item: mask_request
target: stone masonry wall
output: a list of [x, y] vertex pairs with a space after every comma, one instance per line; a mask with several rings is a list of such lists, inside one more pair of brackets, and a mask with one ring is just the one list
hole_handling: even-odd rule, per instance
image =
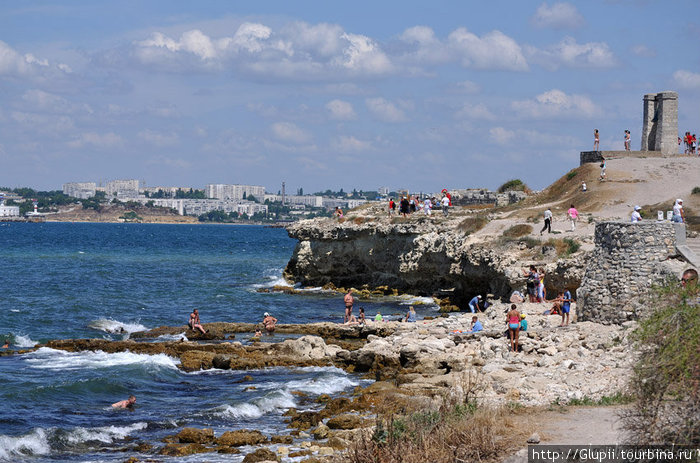
[[653, 284], [662, 282], [666, 275], [663, 262], [676, 255], [676, 231], [672, 223], [664, 222], [659, 223], [643, 221], [638, 223], [604, 222], [596, 224], [595, 233], [595, 248], [587, 266], [581, 286], [577, 291], [579, 320], [619, 324], [632, 318], [636, 318], [641, 307], [641, 300]]

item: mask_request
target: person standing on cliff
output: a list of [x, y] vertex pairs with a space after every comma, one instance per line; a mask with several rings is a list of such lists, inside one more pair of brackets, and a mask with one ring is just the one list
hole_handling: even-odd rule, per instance
[[344, 323], [346, 323], [351, 319], [354, 301], [354, 299], [352, 295], [352, 289], [349, 289], [347, 293], [344, 297], [345, 309]]
[[449, 209], [450, 201], [446, 194], [442, 199], [441, 202], [442, 210], [444, 217], [448, 217], [449, 213]]
[[551, 211], [549, 208], [545, 210], [544, 215], [544, 225], [541, 231], [540, 230], [540, 235], [542, 235], [545, 230], [548, 230], [548, 233], [551, 234], [551, 224], [553, 216]]
[[390, 198], [389, 202], [388, 211], [389, 217], [391, 217], [395, 210], [396, 206], [395, 202], [394, 202], [393, 198]]
[[599, 133], [598, 129], [594, 129], [594, 151], [599, 151], [599, 139], [600, 141]]
[[685, 222], [684, 217], [683, 204], [683, 200], [679, 198], [680, 199], [677, 199], [673, 207], [673, 211], [672, 222], [680, 223], [684, 223]]
[[409, 202], [405, 195], [401, 200], [400, 205], [400, 212], [405, 218], [409, 212]]
[[510, 336], [511, 351], [516, 352], [518, 351], [519, 338], [520, 324], [521, 320], [520, 313], [517, 309], [516, 304], [512, 304], [510, 311], [506, 315], [506, 323], [508, 327], [509, 336]]

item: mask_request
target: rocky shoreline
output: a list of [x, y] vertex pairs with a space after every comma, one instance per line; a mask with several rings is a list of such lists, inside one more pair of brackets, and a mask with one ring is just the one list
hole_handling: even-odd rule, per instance
[[[308, 457], [306, 461], [331, 461], [347, 448], [356, 434], [374, 426], [378, 403], [409, 401], [437, 408], [445, 397], [471, 393], [480, 404], [497, 406], [511, 404], [533, 407], [586, 399], [596, 400], [621, 393], [635, 356], [630, 353], [630, 333], [636, 322], [628, 322], [623, 325], [606, 325], [589, 322], [575, 322], [559, 328], [560, 317], [542, 314], [546, 304], [519, 303], [520, 310], [528, 316], [530, 329], [520, 336], [520, 353], [509, 352], [509, 343], [505, 336], [505, 312], [509, 304], [497, 303], [478, 315], [485, 329], [475, 334], [467, 333], [472, 314], [456, 314], [415, 323], [373, 322], [360, 326], [319, 323], [303, 325], [278, 325], [278, 332], [301, 335], [278, 343], [254, 342], [248, 346], [229, 338], [239, 333], [250, 333], [254, 324], [212, 323], [204, 325], [210, 333], [199, 336], [183, 327], [162, 327], [132, 335], [132, 339], [121, 341], [89, 339], [51, 341], [42, 347], [73, 351], [131, 352], [149, 354], [166, 354], [180, 360], [180, 368], [186, 371], [206, 370], [210, 368], [248, 370], [271, 367], [312, 366], [336, 366], [349, 372], [360, 373], [376, 382], [365, 388], [357, 388], [350, 398], [321, 396], [320, 410], [300, 412], [291, 408], [287, 413], [290, 431], [288, 435], [266, 436], [255, 430], [237, 430], [215, 436], [211, 430], [185, 429], [166, 439], [163, 446], [152, 448], [144, 443], [133, 444], [141, 453], [168, 456], [178, 456], [205, 452], [238, 453], [243, 445], [254, 446], [244, 462], [277, 460], [282, 457]], [[191, 340], [159, 342], [152, 340], [164, 334], [183, 333]]]

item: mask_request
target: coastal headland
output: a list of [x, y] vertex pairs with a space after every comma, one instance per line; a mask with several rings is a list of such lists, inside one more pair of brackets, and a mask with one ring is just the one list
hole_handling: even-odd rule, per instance
[[[468, 396], [482, 405], [527, 407], [532, 410], [552, 404], [604, 402], [623, 393], [637, 355], [631, 342], [640, 303], [650, 286], [691, 266], [687, 257], [677, 249], [673, 233], [661, 235], [661, 242], [637, 240], [655, 247], [648, 255], [655, 269], [640, 275], [610, 266], [607, 275], [598, 275], [590, 265], [610, 265], [601, 252], [606, 224], [626, 222], [634, 204], [645, 209], [650, 235], [655, 235], [656, 210], [669, 210], [675, 198], [684, 198], [688, 223], [682, 230], [690, 245], [696, 238], [700, 195], [691, 193], [700, 175], [676, 175], [680, 172], [700, 173], [700, 161], [688, 157], [608, 159], [608, 178], [601, 183], [596, 165], [586, 164], [572, 170], [545, 190], [532, 194], [518, 204], [502, 207], [456, 207], [445, 218], [436, 210], [430, 217], [418, 212], [406, 218], [388, 215], [384, 204], [367, 205], [348, 212], [342, 219], [315, 219], [290, 225], [289, 235], [300, 241], [283, 274], [291, 285], [274, 290], [294, 292], [293, 284], [339, 289], [355, 287], [364, 299], [400, 293], [436, 297], [443, 313], [414, 323], [372, 322], [356, 326], [327, 323], [277, 326], [277, 333], [291, 335], [283, 342], [271, 343], [250, 336], [255, 324], [217, 323], [203, 324], [209, 332], [200, 336], [182, 326], [157, 328], [120, 341], [89, 339], [50, 341], [45, 347], [70, 351], [130, 352], [168, 355], [178, 359], [182, 370], [231, 369], [249, 370], [277, 366], [335, 366], [373, 380], [372, 385], [357, 388], [350, 397], [326, 397], [311, 411], [288, 410], [289, 435], [267, 436], [253, 429], [215, 436], [212, 430], [187, 428], [172, 436], [161, 447], [144, 449], [144, 453], [176, 456], [205, 452], [237, 453], [242, 445], [255, 445], [244, 462], [304, 457], [309, 461], [337, 461], [358, 437], [376, 429], [376, 416], [388, 407], [408, 402], [436, 410], [449, 397], [465, 404]], [[545, 314], [551, 303], [518, 303], [530, 326], [520, 337], [518, 352], [510, 352], [504, 332], [510, 294], [525, 287], [524, 269], [531, 265], [544, 270], [548, 300], [565, 288], [575, 293], [582, 285], [622, 297], [612, 305], [603, 298], [586, 298], [586, 304], [598, 304], [594, 309], [573, 304], [570, 324], [562, 327], [560, 317]], [[469, 299], [479, 293], [489, 299], [491, 306], [477, 314], [485, 329], [478, 333], [468, 333], [472, 314], [463, 312]], [[540, 237], [541, 215], [547, 207], [554, 213], [553, 233]], [[574, 231], [563, 215], [574, 203], [582, 216]], [[184, 334], [182, 341], [153, 342], [158, 336]], [[512, 453], [526, 445], [526, 435], [508, 444]], [[606, 310], [623, 311], [625, 316], [605, 317]], [[635, 283], [635, 295], [617, 289]], [[588, 184], [587, 192], [580, 189], [582, 180]], [[615, 242], [605, 246], [625, 248]]]

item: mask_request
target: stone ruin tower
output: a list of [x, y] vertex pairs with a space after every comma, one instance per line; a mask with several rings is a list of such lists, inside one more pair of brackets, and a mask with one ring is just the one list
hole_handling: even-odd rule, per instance
[[656, 93], [644, 95], [643, 102], [643, 122], [641, 148], [642, 151], [660, 151], [664, 154], [677, 154], [678, 150], [678, 92], [668, 91]]

